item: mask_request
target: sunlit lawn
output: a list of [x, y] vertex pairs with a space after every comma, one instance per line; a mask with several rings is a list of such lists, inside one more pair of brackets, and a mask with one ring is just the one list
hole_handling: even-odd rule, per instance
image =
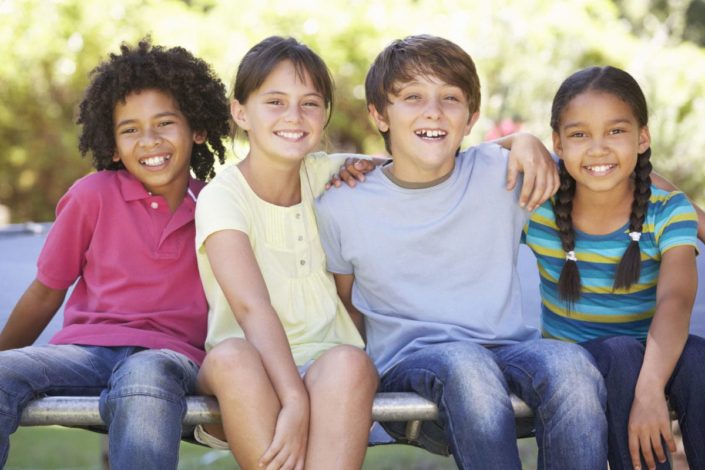
[[[11, 450], [5, 470], [49, 470], [101, 470], [101, 443], [102, 435], [82, 430], [54, 427], [33, 427], [19, 429], [11, 438]], [[451, 459], [432, 455], [424, 451], [408, 446], [395, 445], [369, 448], [363, 469], [368, 470], [443, 470], [456, 468]], [[183, 442], [181, 448], [179, 469], [231, 469], [236, 468], [233, 458], [226, 452], [214, 450]], [[536, 451], [533, 439], [523, 439], [519, 441], [520, 451], [525, 468], [535, 468]]]

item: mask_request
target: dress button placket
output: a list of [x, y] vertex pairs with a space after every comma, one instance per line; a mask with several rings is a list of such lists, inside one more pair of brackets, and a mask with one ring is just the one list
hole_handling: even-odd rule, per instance
[[[300, 211], [295, 214], [295, 224], [297, 227], [297, 231], [301, 234], [305, 233], [304, 232], [302, 217]], [[305, 258], [306, 251], [302, 249], [301, 253], [305, 256], [299, 260], [300, 271], [306, 266], [307, 262]], [[298, 241], [303, 241], [304, 239], [303, 235], [298, 235]]]

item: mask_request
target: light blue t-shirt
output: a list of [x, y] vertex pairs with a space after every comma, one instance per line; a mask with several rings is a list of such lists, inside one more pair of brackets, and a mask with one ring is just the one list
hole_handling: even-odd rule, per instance
[[328, 191], [318, 200], [317, 207], [319, 229], [330, 272], [355, 275], [351, 301], [365, 316], [368, 352], [382, 374], [403, 357], [431, 344], [458, 341], [470, 341], [489, 346], [514, 343], [539, 337], [538, 331], [526, 325], [522, 315], [521, 293], [516, 264], [522, 228], [529, 215], [517, 204], [519, 191], [506, 191], [507, 152], [493, 144], [484, 144], [459, 153], [451, 176], [437, 185], [420, 189], [406, 189], [395, 184], [379, 169], [369, 174], [365, 182], [353, 188], [343, 187]]

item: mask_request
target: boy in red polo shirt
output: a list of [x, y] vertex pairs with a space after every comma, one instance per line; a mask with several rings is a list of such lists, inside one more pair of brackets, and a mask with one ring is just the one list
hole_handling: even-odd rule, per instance
[[[10, 434], [16, 430], [22, 410], [31, 399], [47, 394], [100, 395], [100, 412], [108, 427], [111, 469], [176, 469], [187, 395], [194, 394], [198, 368], [204, 356], [203, 345], [207, 321], [207, 306], [196, 264], [194, 222], [195, 200], [206, 179], [213, 176], [214, 159], [223, 160], [224, 148], [221, 139], [227, 134], [229, 110], [223, 85], [206, 63], [180, 48], [165, 49], [143, 41], [136, 48], [125, 46], [94, 70], [77, 118], [82, 127], [79, 148], [82, 154], [91, 153], [97, 172], [78, 180], [60, 200], [53, 225], [39, 258], [37, 275], [12, 312], [0, 336], [0, 450], [0, 468], [6, 463]], [[30, 346], [63, 303], [68, 288], [76, 283], [64, 309], [64, 327], [44, 346]]]

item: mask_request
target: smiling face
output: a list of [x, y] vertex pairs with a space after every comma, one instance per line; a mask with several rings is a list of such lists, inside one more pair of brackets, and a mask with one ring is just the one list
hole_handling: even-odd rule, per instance
[[191, 153], [194, 143], [204, 143], [205, 134], [192, 131], [186, 118], [179, 109], [174, 99], [168, 94], [156, 89], [148, 89], [128, 95], [123, 102], [117, 102], [113, 113], [114, 131], [116, 146], [114, 161], [121, 161], [127, 170], [139, 180], [150, 193], [165, 197], [173, 211], [184, 196], [189, 178]]
[[393, 163], [392, 171], [397, 178], [410, 182], [428, 182], [446, 175], [453, 169], [455, 155], [463, 139], [470, 131], [478, 117], [478, 113], [470, 113], [468, 99], [460, 88], [441, 81], [434, 77], [419, 76], [413, 81], [396, 86], [397, 93], [389, 95], [389, 102], [383, 115], [378, 112], [374, 106], [370, 104], [370, 114], [381, 132], [389, 132]]
[[576, 181], [576, 195], [584, 191], [614, 194], [618, 197], [632, 193], [632, 177], [637, 161], [637, 155], [647, 150], [650, 145], [650, 136], [647, 126], [640, 126], [630, 105], [613, 94], [605, 92], [591, 90], [579, 94], [572, 98], [561, 113], [557, 132], [553, 132], [554, 150], [564, 162], [566, 170]]
[[306, 72], [300, 77], [291, 61], [285, 60], [274, 67], [261, 86], [248, 95], [244, 104], [234, 99], [231, 109], [233, 118], [238, 126], [247, 132], [250, 148], [250, 157], [263, 158], [288, 165], [297, 164], [319, 144], [327, 118], [326, 104], [323, 95], [316, 89]]

